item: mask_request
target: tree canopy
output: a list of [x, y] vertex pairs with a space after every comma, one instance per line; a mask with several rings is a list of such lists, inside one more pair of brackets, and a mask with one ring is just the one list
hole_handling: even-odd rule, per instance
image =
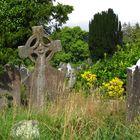
[[[3, 65], [7, 63], [18, 64], [24, 62], [18, 57], [18, 53], [17, 48], [20, 45], [24, 45], [31, 34], [31, 28], [32, 26], [43, 25], [45, 29], [48, 33], [53, 29], [59, 29], [62, 25], [64, 23], [68, 20], [68, 14], [72, 13], [73, 8], [72, 6], [60, 4], [61, 3], [54, 4], [55, 0], [0, 0], [0, 72], [2, 72]], [[29, 60], [25, 60], [24, 63], [26, 64], [30, 64]]]
[[31, 27], [34, 26], [39, 25], [43, 25], [49, 29], [53, 26], [56, 30], [57, 29], [64, 23], [68, 20], [68, 14], [72, 12], [73, 8], [72, 6], [67, 5], [63, 5], [59, 3], [55, 6], [53, 2], [56, 0], [1, 0], [0, 3], [0, 38], [1, 36], [0, 45], [2, 47], [10, 47], [12, 48], [25, 43], [31, 32]]
[[122, 35], [121, 26], [121, 22], [119, 22], [118, 17], [114, 12], [113, 9], [108, 9], [108, 11], [104, 11], [100, 13], [95, 14], [93, 19], [89, 22], [89, 47], [91, 55], [91, 57], [95, 59], [99, 59], [103, 57], [105, 53], [112, 55], [117, 48], [117, 44], [119, 44], [119, 46], [122, 42]]
[[138, 42], [140, 38], [140, 27], [139, 23], [136, 23], [133, 27], [129, 22], [128, 24], [124, 23], [122, 27], [123, 35], [123, 43], [131, 43]]
[[85, 60], [89, 57], [89, 52], [88, 43], [88, 34], [85, 30], [84, 32], [80, 27], [74, 27], [72, 28], [68, 27], [64, 27], [61, 31], [57, 32], [56, 32], [52, 35], [53, 39], [60, 39], [61, 41], [63, 50], [59, 53], [56, 54], [53, 61], [54, 65], [58, 65], [61, 62], [67, 62], [76, 63], [74, 64], [79, 63]]

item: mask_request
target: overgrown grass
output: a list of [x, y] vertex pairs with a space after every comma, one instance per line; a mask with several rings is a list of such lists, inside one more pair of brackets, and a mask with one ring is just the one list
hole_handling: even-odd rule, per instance
[[11, 140], [10, 135], [10, 131], [13, 124], [21, 120], [28, 120], [32, 119], [40, 121], [39, 122], [40, 140], [139, 140], [140, 136], [140, 127], [138, 121], [132, 124], [127, 125], [126, 120], [126, 116], [125, 101], [115, 100], [106, 100], [98, 99], [91, 95], [85, 98], [82, 94], [78, 93], [72, 93], [68, 98], [64, 99], [59, 99], [54, 103], [49, 103], [47, 107], [44, 112], [37, 112], [39, 113], [29, 111], [25, 109], [21, 108], [20, 109], [14, 108], [7, 109], [0, 112], [0, 140]]

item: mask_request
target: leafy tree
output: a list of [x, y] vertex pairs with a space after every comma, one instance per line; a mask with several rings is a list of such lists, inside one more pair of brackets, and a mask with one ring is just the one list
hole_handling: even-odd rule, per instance
[[59, 3], [54, 5], [54, 0], [0, 0], [0, 50], [0, 67], [1, 67], [6, 63], [12, 63], [21, 62], [21, 61], [18, 56], [16, 48], [20, 45], [25, 44], [25, 42], [31, 34], [31, 27], [34, 26], [39, 25], [43, 25], [46, 30], [49, 33], [52, 29], [59, 29], [62, 25], [64, 23], [68, 20], [68, 14], [72, 12], [73, 8], [72, 6], [67, 5], [63, 5]]
[[140, 38], [140, 28], [139, 23], [136, 23], [133, 27], [129, 22], [128, 24], [124, 23], [122, 27], [123, 35], [123, 42], [126, 43], [132, 43], [137, 42]]
[[60, 39], [61, 41], [63, 50], [59, 53], [58, 53], [54, 56], [53, 63], [54, 65], [58, 65], [60, 62], [64, 62], [79, 63], [82, 61], [86, 60], [89, 56], [89, 50], [87, 41], [88, 39], [88, 33], [85, 31], [81, 30], [81, 28], [79, 27], [74, 27], [72, 28], [68, 27], [64, 27], [61, 31], [57, 32], [55, 32], [52, 36], [53, 39]]
[[[9, 49], [1, 48], [0, 51], [0, 74], [2, 74], [4, 70], [3, 64], [4, 66], [7, 62], [7, 60], [9, 64], [15, 64], [15, 65], [20, 63], [24, 63], [23, 62], [19, 57], [18, 54], [17, 49], [7, 48]], [[26, 61], [28, 61], [27, 59]]]
[[117, 49], [117, 44], [121, 44], [122, 42], [122, 37], [121, 24], [118, 20], [118, 16], [114, 13], [113, 9], [108, 9], [108, 11], [104, 11], [100, 13], [95, 14], [93, 19], [89, 22], [89, 47], [91, 55], [92, 58], [97, 59], [103, 58], [104, 54], [106, 53], [110, 55], [112, 55]]
[[[0, 36], [1, 38], [0, 43], [2, 47], [17, 47], [17, 46], [25, 43], [31, 32], [31, 27], [33, 26], [40, 25], [44, 25], [44, 27], [49, 28], [51, 29], [52, 25], [56, 29], [57, 29], [64, 23], [68, 20], [68, 14], [72, 12], [73, 8], [72, 6], [67, 5], [63, 5], [59, 3], [55, 6], [54, 5], [54, 0], [1, 0], [0, 3]], [[52, 24], [52, 20], [53, 21], [55, 20], [54, 24]]]

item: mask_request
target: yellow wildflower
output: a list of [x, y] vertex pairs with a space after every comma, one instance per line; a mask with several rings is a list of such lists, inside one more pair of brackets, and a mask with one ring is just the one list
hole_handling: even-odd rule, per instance
[[116, 77], [115, 78], [108, 82], [109, 83], [104, 83], [102, 84], [104, 89], [106, 89], [108, 96], [113, 97], [120, 97], [124, 92], [123, 84], [124, 84], [122, 80]]
[[89, 87], [91, 87], [96, 79], [97, 79], [95, 74], [93, 74], [89, 71], [85, 71], [82, 75], [81, 73], [81, 76], [86, 82]]

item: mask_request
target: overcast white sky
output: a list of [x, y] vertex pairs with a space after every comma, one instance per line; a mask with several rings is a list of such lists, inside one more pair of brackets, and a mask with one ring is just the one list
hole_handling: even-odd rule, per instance
[[108, 10], [108, 8], [112, 8], [117, 15], [118, 15], [119, 19], [122, 23], [122, 25], [125, 21], [126, 23], [130, 22], [133, 23], [140, 22], [140, 0], [56, 0], [57, 2], [65, 4], [71, 5], [74, 7], [74, 11], [69, 15], [69, 20], [66, 25], [69, 26], [79, 26], [83, 29], [88, 30], [88, 26], [89, 20], [91, 20], [93, 17], [93, 15], [99, 12]]

